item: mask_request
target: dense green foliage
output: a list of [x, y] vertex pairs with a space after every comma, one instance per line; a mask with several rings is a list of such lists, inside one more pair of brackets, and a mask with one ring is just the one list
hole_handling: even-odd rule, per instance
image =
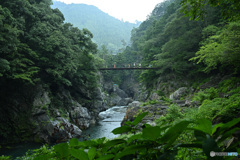
[[92, 63], [93, 57], [91, 54], [96, 53], [96, 45], [91, 41], [92, 35], [87, 29], [80, 30], [67, 23], [63, 23], [64, 19], [62, 13], [57, 9], [50, 9], [51, 0], [39, 1], [17, 1], [5, 2], [7, 1], [1, 2], [1, 76], [13, 79], [21, 79], [33, 83], [39, 78], [46, 83], [63, 84], [63, 85], [72, 86], [72, 83], [80, 83], [83, 79], [75, 79], [81, 76], [83, 77], [84, 71], [80, 71], [81, 68], [93, 69]]
[[239, 20], [240, 13], [239, 15], [240, 8], [240, 4], [238, 0], [217, 0], [219, 1], [213, 0], [208, 0], [204, 1], [200, 0], [182, 0], [181, 3], [183, 7], [183, 10], [186, 15], [191, 16], [192, 19], [196, 19], [198, 20], [206, 17], [206, 6], [216, 7], [220, 9], [221, 11], [222, 16], [226, 19], [231, 20]]
[[94, 36], [93, 39], [98, 45], [100, 48], [103, 44], [104, 45], [108, 48], [110, 52], [117, 53], [119, 49], [123, 47], [122, 42], [127, 43], [129, 43], [131, 34], [131, 30], [135, 27], [136, 27], [140, 24], [135, 24], [121, 21], [105, 13], [96, 7], [94, 6], [82, 4], [67, 4], [69, 5], [59, 2], [55, 1], [52, 6], [54, 8], [58, 8], [64, 15], [66, 23], [67, 22], [71, 23], [76, 27], [80, 28], [81, 29], [86, 28], [92, 32]]
[[[143, 72], [141, 76], [141, 80], [150, 91], [160, 76], [162, 81], [168, 82], [174, 79], [193, 79], [199, 79], [199, 76], [209, 77], [213, 72], [218, 73], [220, 72], [226, 74], [239, 74], [239, 60], [239, 21], [237, 21], [238, 13], [240, 12], [232, 12], [231, 8], [235, 6], [234, 10], [238, 10], [239, 2], [235, 1], [223, 1], [219, 2], [219, 5], [224, 5], [228, 4], [229, 7], [213, 7], [216, 5], [204, 5], [204, 1], [192, 1], [170, 0], [159, 4], [152, 13], [150, 17], [137, 28], [132, 31], [132, 43], [131, 47], [127, 49], [131, 56], [137, 56], [141, 63], [145, 66], [151, 65], [162, 69], [155, 71], [151, 70]], [[195, 18], [200, 14], [201, 9], [193, 8], [199, 5], [194, 3], [199, 3], [204, 11], [204, 18], [200, 21], [189, 20], [182, 12], [187, 13]], [[198, 12], [187, 10], [189, 9], [194, 9]], [[226, 20], [227, 16], [231, 18]], [[213, 3], [213, 1], [209, 1], [209, 3]]]
[[214, 8], [208, 8], [207, 13], [207, 17], [202, 21], [192, 21], [181, 12], [180, 0], [173, 1], [166, 1], [158, 5], [148, 20], [141, 24], [139, 28], [135, 29], [132, 36], [133, 43], [132, 47], [133, 51], [137, 54], [142, 57], [142, 64], [152, 64], [152, 66], [160, 67], [161, 69], [157, 71], [145, 71], [141, 77], [147, 88], [153, 87], [153, 80], [157, 80], [158, 77], [166, 78], [168, 80], [172, 78], [177, 77], [191, 78], [198, 74], [201, 66], [193, 64], [189, 59], [195, 56], [195, 54], [199, 49], [199, 44], [203, 39], [202, 30], [209, 25], [213, 24], [217, 24], [220, 20], [220, 14], [218, 10]]
[[206, 68], [204, 70], [205, 72], [209, 72], [216, 69], [223, 71], [221, 72], [235, 73], [235, 74], [239, 73], [240, 55], [240, 43], [239, 45], [240, 37], [240, 22], [239, 21], [235, 22], [231, 22], [227, 25], [221, 29], [215, 26], [209, 26], [205, 28], [204, 27], [203, 33], [206, 37], [206, 38], [202, 43], [200, 50], [195, 54], [198, 55], [190, 60], [197, 60], [197, 64], [201, 63], [205, 64]]

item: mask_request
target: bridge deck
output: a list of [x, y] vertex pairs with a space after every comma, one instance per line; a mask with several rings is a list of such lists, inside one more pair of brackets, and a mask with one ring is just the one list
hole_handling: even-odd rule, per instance
[[155, 68], [147, 67], [143, 67], [141, 68], [100, 68], [97, 70], [146, 70], [157, 69], [161, 69], [159, 68]]

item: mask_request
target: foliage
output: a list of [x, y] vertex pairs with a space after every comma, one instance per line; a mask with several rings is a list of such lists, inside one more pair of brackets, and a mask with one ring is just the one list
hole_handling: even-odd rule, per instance
[[[236, 78], [232, 78], [224, 81], [220, 83], [218, 88], [217, 89], [212, 87], [204, 90], [200, 90], [199, 92], [194, 95], [192, 99], [199, 102], [199, 108], [189, 108], [183, 109], [182, 113], [184, 114], [183, 119], [192, 120], [202, 118], [206, 118], [212, 121], [217, 122], [221, 121], [222, 122], [227, 122], [233, 119], [238, 117], [240, 101], [240, 96], [239, 98], [240, 91], [240, 87], [236, 87], [237, 83], [240, 80]], [[174, 117], [175, 115], [170, 112], [164, 117], [162, 117], [162, 119], [166, 119], [165, 117]], [[168, 121], [169, 123], [172, 121]], [[223, 95], [221, 96], [218, 95]]]
[[[63, 24], [63, 15], [56, 9], [54, 10], [50, 8], [50, 1], [48, 0], [40, 2], [36, 1], [22, 1], [17, 0], [9, 2], [1, 2], [1, 12], [5, 13], [1, 15], [1, 25], [6, 28], [1, 28], [1, 45], [5, 46], [1, 48], [1, 76], [5, 73], [4, 78], [20, 79], [34, 83], [35, 79], [40, 79], [46, 83], [53, 83], [60, 85], [72, 86], [75, 81], [84, 82], [80, 84], [82, 85], [86, 82], [78, 80], [79, 76], [84, 76], [87, 80], [91, 81], [93, 77], [89, 77], [79, 68], [94, 69], [92, 62], [93, 58], [90, 53], [96, 53], [96, 45], [91, 41], [92, 35], [87, 29], [80, 30], [67, 23]], [[25, 10], [22, 10], [17, 6], [18, 4], [23, 6]]]
[[217, 0], [219, 1], [212, 0], [208, 0], [204, 1], [200, 0], [182, 0], [181, 3], [182, 7], [183, 6], [182, 10], [186, 15], [192, 17], [190, 18], [198, 20], [204, 18], [206, 15], [207, 6], [215, 7], [220, 8], [222, 16], [226, 19], [230, 20], [234, 20], [239, 19], [240, 13], [239, 15], [240, 7], [240, 2], [237, 0]]
[[11, 11], [7, 8], [0, 5], [0, 39], [0, 76], [8, 77], [12, 79], [18, 79], [33, 83], [34, 79], [33, 76], [39, 71], [39, 67], [36, 66], [33, 60], [35, 60], [37, 56], [35, 52], [29, 48], [29, 46], [23, 43], [20, 42], [18, 38], [21, 33], [22, 35], [22, 31], [17, 28], [16, 25], [17, 25], [16, 20], [11, 13]]
[[[119, 138], [111, 140], [107, 140], [103, 138], [81, 142], [76, 139], [73, 139], [66, 143], [57, 144], [47, 151], [45, 146], [38, 150], [35, 150], [32, 155], [27, 155], [19, 159], [79, 159], [83, 160], [84, 159], [88, 160], [97, 159], [155, 159], [159, 158], [166, 159], [174, 159], [177, 157], [181, 157], [183, 149], [191, 150], [193, 155], [186, 155], [186, 158], [197, 158], [202, 157], [210, 159], [221, 159], [221, 157], [210, 157], [210, 151], [220, 152], [222, 151], [229, 152], [227, 151], [236, 152], [238, 143], [233, 142], [227, 147], [225, 147], [223, 142], [231, 138], [234, 132], [240, 129], [234, 126], [240, 122], [240, 118], [238, 118], [226, 123], [220, 123], [214, 126], [213, 127], [211, 121], [204, 119], [197, 119], [193, 121], [189, 121], [183, 120], [171, 126], [167, 125], [165, 126], [157, 126], [155, 127], [145, 124], [141, 132], [138, 133], [124, 139]], [[133, 122], [128, 122], [128, 125], [117, 128], [112, 131], [115, 134], [121, 134], [127, 132], [131, 132], [135, 133], [138, 131], [135, 127], [148, 113], [143, 113], [136, 118]], [[182, 141], [186, 131], [193, 131], [192, 140], [190, 137], [190, 141]], [[222, 134], [221, 138], [218, 137]]]
[[[189, 59], [195, 56], [195, 54], [199, 49], [199, 44], [204, 37], [202, 35], [202, 29], [210, 25], [218, 24], [220, 20], [220, 15], [217, 8], [209, 8], [207, 11], [208, 18], [207, 16], [203, 21], [191, 21], [186, 17], [180, 11], [182, 7], [180, 4], [180, 0], [176, 0], [174, 1], [167, 1], [163, 2], [156, 6], [154, 10], [147, 20], [144, 22], [137, 28], [132, 31], [132, 42], [131, 49], [134, 54], [138, 56], [141, 61], [142, 65], [150, 65], [154, 67], [158, 67], [159, 69], [155, 71], [153, 70], [143, 71], [140, 77], [141, 82], [145, 85], [147, 89], [151, 90], [158, 81], [159, 76], [164, 81], [169, 81], [172, 74], [177, 78], [191, 79], [197, 76], [202, 66], [189, 61]], [[207, 33], [207, 29], [205, 32]]]
[[239, 59], [240, 59], [239, 55], [240, 49], [239, 43], [240, 39], [240, 22], [232, 22], [227, 25], [227, 26], [223, 28], [221, 32], [217, 32], [217, 34], [215, 34], [206, 39], [203, 43], [203, 45], [197, 53], [196, 51], [196, 57], [193, 58], [189, 60], [192, 60], [197, 61], [197, 64], [202, 63], [206, 64], [205, 72], [210, 72], [211, 70], [218, 69], [229, 72], [235, 73], [239, 73], [240, 64]]
[[192, 98], [193, 100], [194, 101], [198, 101], [201, 105], [204, 101], [205, 100], [213, 100], [213, 99], [218, 97], [218, 90], [212, 87], [203, 91], [200, 90], [200, 91], [195, 94], [196, 95]]
[[178, 121], [184, 117], [180, 107], [177, 105], [176, 104], [172, 104], [172, 106], [171, 104], [167, 110], [167, 114], [165, 116], [161, 116], [156, 122], [159, 124], [162, 124], [168, 122], [166, 123], [171, 123], [175, 121]]
[[0, 158], [0, 160], [10, 160], [12, 158], [10, 156], [6, 156], [2, 155]]
[[143, 103], [142, 106], [152, 105], [157, 104], [160, 102], [156, 100], [150, 100], [148, 101]]

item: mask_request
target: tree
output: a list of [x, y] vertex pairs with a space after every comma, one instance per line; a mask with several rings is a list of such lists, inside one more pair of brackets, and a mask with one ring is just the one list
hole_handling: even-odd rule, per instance
[[34, 79], [34, 75], [39, 71], [39, 67], [35, 66], [34, 60], [37, 58], [37, 54], [34, 51], [30, 49], [28, 45], [25, 44], [20, 42], [19, 39], [20, 34], [22, 34], [22, 31], [17, 28], [16, 20], [12, 15], [10, 11], [6, 8], [4, 8], [0, 5], [0, 39], [0, 72], [0, 76], [4, 76], [13, 79], [20, 79], [28, 82], [33, 83]]
[[203, 19], [206, 15], [206, 10], [207, 6], [215, 7], [220, 8], [222, 15], [225, 19], [227, 19], [231, 21], [238, 20], [240, 16], [240, 1], [238, 0], [182, 0], [181, 2], [182, 8], [183, 6], [182, 10], [186, 15], [191, 17], [193, 19], [200, 20], [198, 19]]
[[209, 26], [203, 30], [205, 34], [211, 32], [209, 37], [202, 42], [202, 46], [198, 52], [196, 53], [196, 57], [195, 57], [190, 60], [194, 61], [197, 61], [197, 64], [203, 63], [206, 66], [204, 70], [205, 72], [209, 72], [216, 69], [220, 69], [225, 72], [235, 73], [236, 74], [240, 72], [239, 67], [240, 69], [240, 43], [239, 45], [240, 37], [240, 23], [238, 22], [231, 22], [231, 23], [222, 29], [220, 33], [215, 31], [220, 29], [213, 26]]

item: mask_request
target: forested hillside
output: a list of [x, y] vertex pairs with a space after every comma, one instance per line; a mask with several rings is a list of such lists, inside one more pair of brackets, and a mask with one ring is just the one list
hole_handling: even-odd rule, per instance
[[[51, 0], [41, 0], [43, 1], [33, 0], [26, 1], [18, 0], [2, 1], [0, 3], [0, 101], [0, 143], [5, 143], [22, 141], [32, 139], [40, 131], [36, 130], [38, 123], [34, 120], [40, 115], [50, 116], [50, 112], [56, 109], [60, 109], [65, 116], [67, 112], [67, 108], [70, 109], [72, 105], [77, 105], [79, 101], [87, 106], [91, 106], [96, 96], [94, 91], [97, 85], [97, 79], [94, 62], [95, 63], [93, 54], [97, 53], [97, 45], [91, 41], [93, 35], [86, 29], [81, 30], [68, 23], [64, 23], [64, 15], [57, 9], [51, 9]], [[51, 121], [48, 117], [45, 121]]]
[[119, 49], [123, 48], [127, 43], [128, 45], [130, 41], [131, 31], [134, 27], [138, 27], [139, 24], [135, 24], [121, 21], [105, 13], [96, 7], [91, 5], [81, 4], [67, 4], [55, 1], [54, 2], [51, 8], [58, 8], [63, 14], [65, 18], [65, 21], [71, 23], [76, 27], [80, 28], [81, 29], [86, 28], [91, 31], [92, 34], [93, 32], [93, 40], [98, 44], [99, 48], [103, 45], [105, 45], [109, 50], [115, 54], [117, 53]]

